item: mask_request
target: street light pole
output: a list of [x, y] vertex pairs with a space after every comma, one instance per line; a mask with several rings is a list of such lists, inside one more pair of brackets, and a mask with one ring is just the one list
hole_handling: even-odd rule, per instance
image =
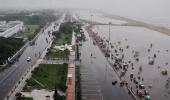
[[[109, 33], [108, 42], [107, 53], [110, 58], [110, 51], [109, 53], [110, 49], [110, 42], [111, 44], [110, 39], [110, 28], [111, 22], [108, 23], [109, 27]], [[108, 58], [108, 57], [107, 56], [107, 58]]]
[[110, 41], [110, 28], [111, 22], [109, 22], [109, 43]]

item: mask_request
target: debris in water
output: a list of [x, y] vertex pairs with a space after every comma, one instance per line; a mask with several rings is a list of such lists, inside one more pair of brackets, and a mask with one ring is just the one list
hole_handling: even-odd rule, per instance
[[136, 58], [137, 63], [139, 60], [139, 58]]
[[158, 69], [160, 69], [160, 66], [158, 66]]
[[169, 83], [166, 83], [165, 86], [166, 89], [170, 88], [169, 87]]
[[168, 73], [169, 72], [165, 69], [164, 68], [161, 72], [162, 75], [167, 75]]
[[168, 65], [168, 62], [166, 62], [165, 65]]
[[150, 45], [150, 48], [152, 48], [153, 44], [152, 46], [152, 42]]
[[152, 87], [151, 83], [148, 87], [150, 90]]
[[129, 47], [129, 45], [127, 45], [126, 48], [127, 50]]
[[148, 49], [148, 52], [150, 52], [150, 49]]
[[142, 72], [142, 66], [139, 67], [139, 72]]
[[156, 54], [154, 54], [154, 58], [158, 57], [156, 55]]
[[117, 81], [113, 81], [112, 84], [112, 85], [116, 85], [117, 83]]
[[150, 65], [154, 65], [154, 60], [152, 59], [150, 59], [148, 64]]

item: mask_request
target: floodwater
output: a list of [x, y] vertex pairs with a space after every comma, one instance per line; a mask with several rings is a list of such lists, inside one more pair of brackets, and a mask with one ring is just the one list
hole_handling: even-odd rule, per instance
[[[95, 98], [95, 100], [133, 100], [131, 96], [129, 94], [128, 96], [128, 91], [125, 91], [125, 89], [121, 87], [119, 87], [119, 84], [118, 84], [114, 86], [112, 85], [112, 81], [118, 80], [117, 76], [113, 72], [113, 70], [102, 53], [96, 45], [93, 45], [92, 39], [89, 37], [88, 33], [84, 30], [87, 41], [83, 43], [82, 47], [80, 47], [81, 51], [81, 60], [82, 60], [80, 69], [81, 71], [81, 73], [82, 85], [86, 85], [86, 87], [88, 82], [88, 87], [84, 88], [82, 88], [83, 93], [82, 96], [87, 98], [88, 100], [88, 97], [97, 95]], [[97, 99], [97, 97], [101, 96], [101, 94], [103, 98]], [[89, 84], [93, 84], [91, 83], [96, 83], [94, 86], [94, 84], [89, 86]], [[84, 79], [84, 75], [88, 76]], [[95, 91], [97, 90], [93, 88], [97, 88], [97, 89], [98, 92]], [[89, 91], [93, 91], [94, 92], [89, 92]], [[92, 53], [92, 57], [91, 55]], [[85, 94], [84, 92], [85, 90]], [[84, 81], [86, 82], [83, 82]]]
[[[119, 50], [121, 47], [124, 51], [123, 50], [124, 57], [123, 61], [128, 63], [128, 61], [132, 61], [130, 62], [134, 64], [134, 69], [132, 69], [132, 66], [129, 66], [125, 78], [132, 86], [134, 83], [130, 81], [130, 73], [133, 73], [135, 77], [139, 76], [145, 80], [143, 82], [146, 88], [150, 95], [152, 100], [170, 100], [170, 90], [169, 86], [168, 81], [167, 81], [170, 76], [168, 72], [168, 75], [161, 75], [161, 71], [166, 69], [166, 70], [170, 71], [170, 47], [169, 45], [170, 41], [170, 37], [168, 36], [155, 31], [149, 30], [145, 28], [139, 27], [119, 26], [111, 26], [111, 35], [110, 33], [111, 39], [111, 43], [112, 43], [114, 47], [111, 51], [113, 55], [115, 55], [114, 50], [120, 51]], [[97, 34], [103, 38], [108, 39], [109, 33], [109, 27], [107, 26], [95, 26], [93, 30], [99, 33]], [[150, 58], [153, 58], [154, 54], [156, 54], [155, 62], [153, 66], [148, 64]], [[135, 51], [139, 52], [139, 61], [136, 61], [134, 57], [134, 53]], [[138, 75], [140, 65], [142, 68], [142, 72]], [[126, 48], [128, 44], [129, 48]], [[150, 49], [150, 52], [148, 52], [148, 49]], [[151, 88], [147, 87], [150, 86]], [[118, 53], [121, 54], [121, 52]], [[143, 80], [138, 80], [141, 81]]]
[[[111, 18], [104, 17], [106, 16], [104, 14], [100, 12], [90, 11], [78, 11], [76, 12], [75, 13], [74, 18], [77, 18], [75, 17], [79, 16], [79, 18], [87, 21], [88, 20], [89, 21], [96, 22], [104, 24], [112, 23], [113, 24], [123, 24], [127, 23], [127, 22], [123, 20], [119, 20]], [[76, 14], [77, 16], [75, 16]]]

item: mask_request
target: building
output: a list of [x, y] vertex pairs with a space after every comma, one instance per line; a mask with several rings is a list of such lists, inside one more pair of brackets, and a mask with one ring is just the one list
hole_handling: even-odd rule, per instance
[[18, 32], [23, 30], [24, 28], [24, 23], [21, 21], [11, 21], [7, 22], [5, 21], [0, 21], [0, 36], [5, 37], [10, 37], [15, 34], [18, 33]]

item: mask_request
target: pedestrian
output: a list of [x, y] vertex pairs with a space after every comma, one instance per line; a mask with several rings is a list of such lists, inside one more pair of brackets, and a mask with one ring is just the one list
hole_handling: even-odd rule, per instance
[[154, 54], [154, 58], [158, 57], [156, 55], [156, 54]]
[[132, 70], [134, 70], [134, 67], [132, 65]]
[[132, 85], [130, 89], [131, 89], [132, 92], [133, 87], [132, 89]]
[[139, 60], [139, 58], [136, 58], [137, 63]]
[[142, 72], [142, 66], [139, 67], [139, 72]]
[[142, 78], [142, 81], [144, 81], [144, 78]]
[[168, 65], [168, 62], [166, 62], [165, 65]]
[[150, 52], [150, 49], [148, 49], [148, 52]]
[[152, 46], [152, 42], [150, 45], [150, 48], [152, 48], [153, 44]]

